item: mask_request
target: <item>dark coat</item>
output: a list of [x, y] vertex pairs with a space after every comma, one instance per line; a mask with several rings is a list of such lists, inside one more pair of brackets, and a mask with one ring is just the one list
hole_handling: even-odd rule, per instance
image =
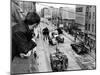
[[49, 37], [49, 29], [47, 27], [43, 29], [43, 35], [48, 35]]
[[63, 34], [63, 31], [59, 28], [57, 29], [58, 33], [59, 34]]
[[32, 33], [29, 29], [27, 25], [24, 23], [20, 23], [22, 24], [16, 24], [16, 25], [12, 27], [12, 61], [15, 56], [19, 56], [20, 53], [25, 53], [25, 54], [29, 52], [27, 51], [34, 49], [32, 48], [36, 47], [36, 43], [30, 39], [32, 39]]

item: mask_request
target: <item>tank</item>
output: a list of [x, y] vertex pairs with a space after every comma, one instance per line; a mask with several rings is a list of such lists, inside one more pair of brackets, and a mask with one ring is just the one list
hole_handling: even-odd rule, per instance
[[59, 51], [59, 52], [56, 51], [55, 53], [51, 54], [50, 55], [51, 65], [52, 71], [56, 72], [57, 71], [63, 71], [67, 70], [68, 64], [68, 60], [67, 56], [63, 53]]

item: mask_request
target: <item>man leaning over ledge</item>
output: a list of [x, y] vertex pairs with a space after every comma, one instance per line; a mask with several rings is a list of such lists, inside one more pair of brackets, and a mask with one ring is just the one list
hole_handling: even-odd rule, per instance
[[[20, 54], [22, 54], [20, 53], [26, 54], [31, 50], [37, 46], [37, 45], [33, 40], [32, 42], [32, 38], [35, 36], [33, 36], [34, 32], [33, 34], [34, 30], [34, 28], [37, 27], [40, 21], [40, 18], [36, 12], [29, 12], [26, 16], [24, 21], [21, 20], [16, 22], [15, 25], [12, 25], [12, 45], [11, 43], [12, 47], [12, 51], [11, 52], [12, 58], [11, 62], [15, 64], [11, 67], [14, 69], [17, 69], [18, 71], [18, 68], [17, 64], [20, 65], [20, 60], [22, 62], [24, 62], [22, 60], [28, 61], [26, 60], [21, 58]], [[14, 58], [16, 58], [17, 56], [17, 59], [20, 59], [16, 61], [14, 61]], [[17, 21], [16, 16], [12, 16], [15, 17], [11, 19], [16, 19]], [[15, 13], [13, 14], [17, 14], [19, 13]], [[25, 65], [21, 66], [24, 67], [24, 66]], [[22, 68], [20, 66], [19, 67]]]

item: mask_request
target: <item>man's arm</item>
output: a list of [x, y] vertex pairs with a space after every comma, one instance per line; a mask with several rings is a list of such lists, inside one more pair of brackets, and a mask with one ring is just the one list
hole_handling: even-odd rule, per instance
[[[25, 35], [25, 33], [22, 32], [17, 32], [14, 34], [14, 39], [16, 43], [17, 44], [18, 50], [19, 52], [25, 53], [25, 54], [28, 53], [29, 50], [32, 50], [33, 48], [37, 46], [36, 43], [33, 41], [32, 40], [29, 40], [27, 39], [28, 36]], [[30, 36], [29, 37], [30, 37]]]

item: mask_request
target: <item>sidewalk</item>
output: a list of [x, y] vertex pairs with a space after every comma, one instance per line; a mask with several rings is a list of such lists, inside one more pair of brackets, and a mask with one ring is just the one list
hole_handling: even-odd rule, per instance
[[45, 42], [47, 41], [43, 41], [43, 36], [44, 35], [40, 34], [40, 37], [37, 42], [37, 50], [36, 51], [39, 58], [38, 57], [37, 61], [39, 65], [38, 64], [39, 71], [37, 72], [47, 72], [52, 71], [50, 67], [52, 66], [49, 64], [49, 56], [48, 58], [49, 54], [49, 51], [47, 46], [49, 45]]

